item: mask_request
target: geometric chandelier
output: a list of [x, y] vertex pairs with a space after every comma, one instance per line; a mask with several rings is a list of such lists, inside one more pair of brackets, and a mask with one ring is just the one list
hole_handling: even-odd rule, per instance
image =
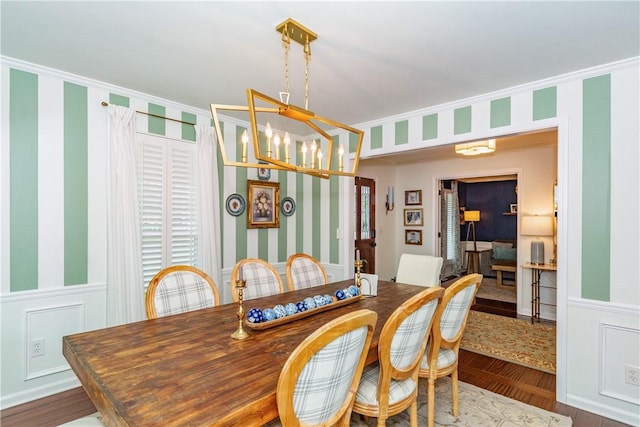
[[[364, 132], [334, 120], [317, 115], [308, 109], [309, 65], [311, 54], [310, 43], [318, 38], [316, 34], [289, 17], [275, 28], [281, 35], [285, 61], [285, 90], [280, 93], [280, 100], [274, 99], [251, 88], [247, 89], [247, 106], [239, 106], [214, 104], [210, 106], [224, 165], [240, 167], [276, 169], [297, 172], [324, 178], [334, 175], [343, 176], [356, 176]], [[238, 142], [240, 146], [238, 150], [240, 161], [228, 161], [218, 113], [223, 110], [248, 113], [250, 132], [245, 131]], [[305, 59], [305, 107], [303, 108], [289, 103], [288, 53], [292, 39], [302, 45]], [[337, 142], [321, 127], [346, 130], [349, 136], [349, 141], [355, 143], [355, 156], [350, 168], [345, 167], [345, 147]], [[285, 129], [290, 121], [303, 123], [319, 137], [303, 141], [291, 141], [289, 131], [276, 129], [278, 127]], [[249, 162], [249, 147], [256, 162]]]

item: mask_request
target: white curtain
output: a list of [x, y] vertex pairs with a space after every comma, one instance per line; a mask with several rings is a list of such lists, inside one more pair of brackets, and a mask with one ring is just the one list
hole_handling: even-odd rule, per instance
[[197, 124], [196, 129], [197, 155], [197, 164], [198, 198], [199, 202], [198, 211], [198, 220], [199, 263], [201, 270], [208, 274], [215, 282], [219, 290], [222, 304], [231, 301], [230, 289], [223, 285], [220, 273], [221, 269], [219, 229], [220, 220], [219, 215], [218, 178], [216, 167], [216, 150], [215, 133], [213, 127]]
[[109, 117], [108, 177], [107, 192], [107, 323], [111, 326], [137, 321], [144, 319], [144, 287], [142, 277], [141, 236], [136, 166], [137, 148], [135, 122], [135, 111], [124, 107], [110, 105], [108, 109]]

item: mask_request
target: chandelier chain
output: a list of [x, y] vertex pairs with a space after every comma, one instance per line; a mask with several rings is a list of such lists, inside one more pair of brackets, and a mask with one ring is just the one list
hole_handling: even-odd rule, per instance
[[286, 27], [282, 33], [282, 43], [284, 51], [284, 68], [285, 86], [284, 91], [288, 96], [289, 92], [289, 59], [290, 37]]
[[305, 96], [304, 101], [305, 109], [309, 110], [308, 109], [309, 91], [309, 80], [310, 68], [311, 48], [308, 35], [304, 46], [305, 68]]

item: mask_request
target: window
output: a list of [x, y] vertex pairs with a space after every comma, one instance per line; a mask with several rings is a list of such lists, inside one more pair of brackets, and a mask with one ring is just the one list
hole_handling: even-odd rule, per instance
[[457, 256], [457, 234], [454, 227], [459, 227], [455, 217], [459, 215], [453, 191], [446, 189], [442, 189], [443, 193], [445, 205], [445, 215], [446, 235], [444, 259], [447, 260], [455, 260]]
[[195, 144], [146, 134], [139, 134], [139, 148], [140, 152], [138, 170], [140, 210], [142, 233], [142, 255], [143, 279], [146, 286], [156, 273], [164, 267], [179, 264], [197, 266], [198, 255], [197, 222], [197, 204]]

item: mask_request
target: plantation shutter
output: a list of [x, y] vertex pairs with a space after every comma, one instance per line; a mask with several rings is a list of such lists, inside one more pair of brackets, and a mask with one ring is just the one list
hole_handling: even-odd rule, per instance
[[142, 237], [142, 257], [143, 279], [146, 286], [156, 273], [165, 267], [178, 264], [197, 266], [198, 247], [197, 230], [195, 159], [195, 144], [183, 142], [145, 134], [140, 136], [139, 177], [139, 191]]

